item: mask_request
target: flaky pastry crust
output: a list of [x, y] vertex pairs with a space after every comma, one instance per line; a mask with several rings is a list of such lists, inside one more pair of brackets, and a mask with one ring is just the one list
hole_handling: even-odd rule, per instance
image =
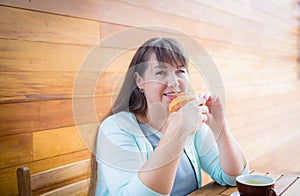
[[195, 95], [186, 93], [181, 93], [177, 95], [171, 100], [169, 107], [169, 111], [170, 113], [178, 111], [179, 109], [187, 103], [191, 101], [196, 99]]

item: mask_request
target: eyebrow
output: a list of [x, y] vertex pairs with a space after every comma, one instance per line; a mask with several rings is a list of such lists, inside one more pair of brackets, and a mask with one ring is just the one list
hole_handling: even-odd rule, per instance
[[[164, 64], [158, 64], [160, 65], [156, 65], [155, 68], [166, 68], [168, 67]], [[187, 67], [182, 64], [179, 65], [175, 67], [177, 68], [177, 69], [181, 68], [185, 68]], [[176, 66], [172, 66], [174, 67]]]
[[186, 68], [186, 66], [182, 64], [177, 65], [179, 66], [175, 66], [178, 68]]
[[166, 68], [168, 67], [164, 64], [158, 64], [160, 65], [156, 65], [155, 68]]

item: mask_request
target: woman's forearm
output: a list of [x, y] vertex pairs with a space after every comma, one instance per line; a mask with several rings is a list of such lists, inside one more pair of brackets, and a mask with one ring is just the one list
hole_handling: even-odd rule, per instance
[[147, 162], [143, 166], [139, 172], [138, 176], [143, 183], [150, 188], [155, 191], [162, 194], [168, 194], [171, 192], [172, 188], [175, 178], [177, 169], [179, 162], [180, 156], [183, 151], [184, 146], [186, 138], [182, 137], [178, 134], [171, 135], [171, 134], [166, 133], [161, 139], [153, 153]]
[[247, 162], [245, 156], [236, 140], [233, 136], [228, 127], [226, 121], [225, 121], [220, 132], [217, 135], [215, 132], [215, 136], [217, 143], [220, 156], [220, 163], [223, 171], [227, 174], [233, 176], [239, 175], [243, 170]]

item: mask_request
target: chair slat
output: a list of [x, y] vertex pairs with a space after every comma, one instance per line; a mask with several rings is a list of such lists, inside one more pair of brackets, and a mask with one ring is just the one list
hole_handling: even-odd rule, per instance
[[22, 196], [32, 196], [31, 187], [30, 173], [30, 169], [27, 167], [17, 168], [17, 177], [18, 187], [19, 195]]
[[35, 174], [31, 175], [31, 180], [32, 184], [31, 185], [33, 190], [41, 188], [45, 186], [49, 186], [49, 185], [61, 182], [80, 176], [85, 175], [89, 173], [90, 165], [90, 159], [86, 160], [85, 160], [65, 165]]
[[52, 191], [47, 192], [41, 195], [42, 196], [57, 196], [74, 195], [85, 195], [88, 191], [89, 178], [84, 180], [80, 181], [69, 185], [67, 186], [62, 187], [58, 189], [56, 189]]

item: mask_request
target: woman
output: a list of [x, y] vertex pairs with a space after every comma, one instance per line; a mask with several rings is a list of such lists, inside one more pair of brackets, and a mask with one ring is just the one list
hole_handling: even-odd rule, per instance
[[[92, 177], [90, 185], [96, 185], [95, 195], [185, 195], [201, 187], [201, 169], [207, 173], [218, 183], [222, 185], [235, 185], [235, 177], [241, 174], [248, 173], [248, 167], [246, 159], [239, 146], [231, 134], [224, 117], [224, 112], [219, 98], [207, 93], [201, 96], [197, 100], [191, 101], [186, 104], [176, 112], [170, 113], [168, 109], [171, 100], [177, 94], [190, 92], [188, 80], [188, 60], [181, 44], [170, 38], [153, 38], [144, 43], [136, 52], [129, 66], [123, 85], [112, 109], [112, 114], [107, 117], [100, 126], [96, 142], [96, 150], [97, 172], [94, 168], [92, 173], [98, 177], [97, 183]], [[90, 193], [94, 191], [95, 186], [91, 186]]]

